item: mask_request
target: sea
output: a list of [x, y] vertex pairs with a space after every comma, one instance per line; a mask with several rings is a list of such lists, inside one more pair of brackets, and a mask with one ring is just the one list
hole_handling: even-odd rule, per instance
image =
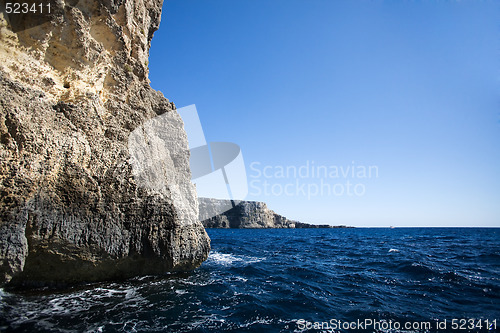
[[37, 290], [26, 292], [0, 291], [0, 332], [457, 332], [500, 332], [500, 228], [342, 228], [338, 229], [207, 229], [213, 245], [208, 260], [192, 272], [142, 277], [125, 281], [91, 284], [68, 290]]

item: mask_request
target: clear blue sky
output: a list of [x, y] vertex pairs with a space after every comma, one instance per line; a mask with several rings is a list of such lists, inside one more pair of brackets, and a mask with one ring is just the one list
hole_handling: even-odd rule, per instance
[[[166, 0], [160, 29], [154, 36], [150, 58], [150, 77], [153, 88], [161, 91], [179, 107], [196, 104], [207, 140], [234, 142], [241, 146], [251, 185], [247, 199], [267, 202], [269, 207], [282, 215], [305, 222], [367, 226], [500, 226], [500, 146], [499, 51], [500, 1], [342, 1], [320, 0]], [[308, 164], [328, 168], [376, 166], [379, 174], [371, 177], [311, 177], [311, 168], [306, 178], [259, 175], [267, 165], [266, 173], [279, 171], [279, 167], [299, 168]], [[358, 194], [347, 195], [347, 181], [357, 186]], [[265, 181], [275, 190], [265, 193]], [[324, 193], [315, 193], [322, 180]], [[335, 187], [336, 194], [328, 193], [326, 186]]]

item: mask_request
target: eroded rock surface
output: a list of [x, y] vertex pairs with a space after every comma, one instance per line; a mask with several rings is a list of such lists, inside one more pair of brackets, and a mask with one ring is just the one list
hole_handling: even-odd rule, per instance
[[[163, 0], [145, 0], [53, 1], [53, 13], [47, 21], [33, 27], [13, 29], [8, 15], [2, 10], [5, 2], [0, 1], [0, 284], [36, 285], [61, 284], [124, 278], [139, 275], [194, 268], [206, 259], [210, 248], [209, 239], [198, 218], [198, 206], [195, 190], [190, 181], [188, 145], [182, 121], [175, 110], [176, 106], [150, 87], [148, 77], [148, 57], [151, 38], [159, 26]], [[161, 165], [169, 168], [162, 176], [163, 184], [152, 186], [138, 179], [137, 168], [129, 148], [131, 133], [142, 133], [147, 123], [162, 116], [164, 135], [147, 134], [142, 143], [157, 142], [144, 158], [163, 160]], [[158, 151], [158, 144], [165, 136], [169, 141]]]

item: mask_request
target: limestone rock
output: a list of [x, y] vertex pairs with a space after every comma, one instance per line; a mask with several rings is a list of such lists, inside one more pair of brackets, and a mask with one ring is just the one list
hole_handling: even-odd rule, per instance
[[[269, 209], [265, 203], [253, 201], [233, 201], [208, 198], [199, 198], [199, 218], [206, 228], [333, 228], [333, 226], [327, 225], [317, 225], [309, 224], [287, 219], [286, 217], [280, 215]], [[224, 211], [217, 207], [225, 207], [232, 204], [233, 208], [221, 214], [214, 216], [213, 211]]]
[[[182, 121], [175, 110], [175, 105], [149, 86], [147, 61], [151, 39], [159, 26], [163, 0], [53, 0], [53, 15], [39, 25], [13, 28], [12, 18], [3, 11], [4, 2], [0, 0], [0, 284], [29, 285], [69, 284], [85, 281], [97, 281], [191, 269], [199, 265], [207, 258], [210, 247], [209, 239], [198, 218], [198, 206], [195, 189], [190, 180], [188, 144]], [[165, 129], [168, 142], [160, 155], [152, 154], [146, 158], [162, 157], [163, 165], [169, 166], [162, 177], [167, 180], [162, 186], [147, 186], [138, 179], [129, 147], [130, 134], [157, 117], [166, 117], [168, 124]]]

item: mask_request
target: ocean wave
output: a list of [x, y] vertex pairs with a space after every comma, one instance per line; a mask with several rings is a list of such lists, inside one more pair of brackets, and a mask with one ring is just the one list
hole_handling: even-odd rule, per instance
[[[465, 234], [459, 230], [401, 230], [388, 234], [383, 230], [358, 230], [350, 231], [354, 238], [338, 238], [336, 230], [317, 230], [292, 233], [293, 238], [277, 236], [275, 230], [263, 231], [239, 230], [229, 234], [225, 231], [209, 230], [213, 249], [208, 259], [200, 268], [188, 273], [175, 273], [128, 280], [124, 282], [95, 284], [67, 292], [55, 293], [40, 292], [27, 295], [0, 291], [0, 331], [111, 332], [220, 332], [224, 331], [269, 332], [298, 332], [297, 318], [313, 321], [324, 321], [334, 315], [344, 320], [353, 321], [366, 318], [405, 321], [468, 317], [493, 319], [498, 316], [500, 285], [498, 259], [500, 244], [497, 236], [488, 231]], [[478, 244], [474, 247], [451, 246], [438, 237], [448, 235]], [[402, 240], [403, 232], [416, 241]], [[335, 238], [329, 246], [326, 240]]]
[[227, 266], [235, 264], [246, 265], [263, 261], [266, 258], [240, 255], [229, 254], [225, 253], [220, 253], [216, 251], [211, 251], [206, 263], [213, 263], [225, 266]]

